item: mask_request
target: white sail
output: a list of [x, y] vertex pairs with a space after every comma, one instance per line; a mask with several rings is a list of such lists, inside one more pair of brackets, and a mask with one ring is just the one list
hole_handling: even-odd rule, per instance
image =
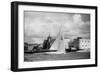
[[57, 53], [65, 53], [65, 52], [64, 39], [62, 35], [60, 38], [60, 39], [58, 47]]
[[64, 39], [62, 30], [62, 26], [61, 24], [60, 30], [56, 38], [56, 39], [50, 48], [50, 50], [56, 50], [56, 52], [48, 52], [49, 54], [53, 54], [51, 53], [56, 54], [63, 54], [61, 53], [65, 54]]

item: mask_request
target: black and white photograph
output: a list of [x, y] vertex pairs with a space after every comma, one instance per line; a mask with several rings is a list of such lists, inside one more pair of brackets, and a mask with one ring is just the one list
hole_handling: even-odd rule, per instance
[[57, 4], [41, 3], [21, 2], [12, 2], [12, 7], [11, 12], [12, 16], [11, 19], [11, 29], [12, 35], [11, 33], [12, 38], [11, 39], [12, 43], [11, 54], [11, 70], [14, 71], [23, 71], [38, 70], [57, 69], [68, 68], [87, 67], [92, 67], [97, 66], [97, 7], [95, 6], [68, 5], [62, 4]]
[[24, 60], [25, 62], [38, 61], [58, 60], [67, 60], [84, 59], [90, 59], [90, 49], [91, 51], [90, 45], [91, 41], [90, 40], [90, 25], [91, 27], [90, 20], [90, 14], [72, 13], [64, 13], [50, 12], [28, 11], [24, 11]]

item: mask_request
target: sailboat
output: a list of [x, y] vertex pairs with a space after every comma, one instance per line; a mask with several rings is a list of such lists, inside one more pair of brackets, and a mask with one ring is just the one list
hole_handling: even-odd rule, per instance
[[57, 50], [54, 52], [45, 52], [48, 54], [65, 54], [66, 52], [65, 51], [64, 40], [62, 28], [62, 24], [60, 28], [60, 29], [56, 37], [56, 39], [53, 43], [50, 48], [50, 50]]

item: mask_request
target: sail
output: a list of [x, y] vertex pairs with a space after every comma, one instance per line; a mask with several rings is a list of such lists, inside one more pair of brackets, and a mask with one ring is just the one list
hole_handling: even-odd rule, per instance
[[54, 41], [50, 48], [50, 50], [58, 50], [59, 45], [60, 41], [59, 37], [58, 35], [55, 41]]
[[64, 40], [63, 36], [60, 36], [60, 39], [57, 51], [59, 53], [65, 53], [65, 51]]
[[52, 45], [51, 44], [50, 50], [56, 50], [56, 52], [49, 52], [52, 53], [58, 54], [65, 53], [64, 40], [62, 29], [62, 27], [60, 27], [60, 30], [56, 38], [56, 39]]

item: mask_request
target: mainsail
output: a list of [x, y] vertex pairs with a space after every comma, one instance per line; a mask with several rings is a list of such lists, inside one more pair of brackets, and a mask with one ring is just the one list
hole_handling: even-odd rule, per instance
[[53, 54], [51, 53], [56, 54], [63, 54], [61, 53], [65, 54], [65, 53], [64, 40], [62, 28], [62, 24], [61, 26], [57, 36], [56, 35], [56, 39], [52, 45], [51, 44], [50, 50], [57, 50], [54, 52], [48, 52], [46, 53]]

